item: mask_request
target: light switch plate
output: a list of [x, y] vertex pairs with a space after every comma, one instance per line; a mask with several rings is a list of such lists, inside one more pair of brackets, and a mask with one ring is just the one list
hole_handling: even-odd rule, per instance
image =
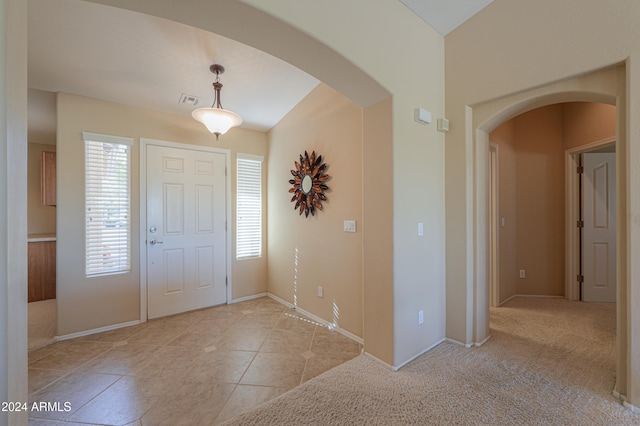
[[356, 231], [356, 221], [354, 220], [345, 220], [344, 223], [344, 232], [350, 232], [355, 233]]
[[415, 108], [414, 111], [414, 120], [419, 123], [422, 124], [430, 124], [432, 120], [432, 116], [431, 112], [423, 108]]

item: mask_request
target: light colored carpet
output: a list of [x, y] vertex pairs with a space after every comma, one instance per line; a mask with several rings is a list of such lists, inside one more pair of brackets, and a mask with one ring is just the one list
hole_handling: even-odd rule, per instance
[[28, 303], [28, 351], [30, 352], [48, 345], [54, 343], [54, 339], [56, 332], [56, 308], [56, 299], [46, 300]]
[[481, 347], [470, 349], [444, 342], [395, 373], [366, 356], [360, 356], [319, 376], [249, 412], [229, 421], [225, 425], [441, 425], [640, 425], [640, 418], [623, 407], [611, 394], [615, 380], [615, 305], [573, 302], [560, 299], [516, 298], [504, 306], [491, 311], [492, 339]]

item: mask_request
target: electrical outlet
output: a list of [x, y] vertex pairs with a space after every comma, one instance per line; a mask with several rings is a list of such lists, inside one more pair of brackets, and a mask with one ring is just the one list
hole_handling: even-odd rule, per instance
[[424, 320], [424, 315], [423, 310], [420, 310], [418, 313], [418, 323], [419, 325], [423, 324]]
[[526, 275], [524, 268], [523, 270], [522, 268], [519, 272], [519, 277], [522, 279], [524, 279]]
[[318, 286], [318, 297], [322, 298], [323, 296], [323, 288], [322, 286]]

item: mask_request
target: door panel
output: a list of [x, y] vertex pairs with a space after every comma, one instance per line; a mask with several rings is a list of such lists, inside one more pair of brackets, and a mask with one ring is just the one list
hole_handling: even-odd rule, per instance
[[164, 212], [164, 227], [166, 235], [184, 235], [184, 213], [183, 211], [184, 207], [183, 184], [168, 184], [164, 183], [164, 198], [163, 202]]
[[196, 262], [197, 278], [196, 280], [197, 288], [202, 289], [211, 287], [214, 280], [213, 264], [208, 260], [214, 257], [214, 251], [212, 246], [207, 247], [200, 247], [196, 248]]
[[164, 296], [184, 292], [184, 250], [180, 249], [170, 249], [168, 250], [164, 250], [164, 274], [163, 278]]
[[225, 154], [151, 145], [147, 145], [147, 276], [148, 318], [154, 318], [226, 303], [226, 178], [225, 173], [226, 159]]
[[214, 189], [212, 185], [196, 185], [196, 232], [200, 234], [213, 232], [214, 204], [213, 206], [214, 196]]
[[583, 155], [584, 168], [583, 183], [583, 210], [584, 228], [583, 251], [583, 300], [598, 302], [616, 302], [616, 234], [615, 153], [588, 153]]

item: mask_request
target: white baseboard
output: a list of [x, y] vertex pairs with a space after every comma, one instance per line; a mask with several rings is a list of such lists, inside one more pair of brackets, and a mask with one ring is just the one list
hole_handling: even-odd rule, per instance
[[84, 331], [55, 337], [55, 341], [61, 341], [76, 338], [108, 331], [140, 324], [140, 320], [137, 320], [128, 322], [112, 325]]
[[326, 327], [336, 331], [341, 334], [362, 345], [364, 345], [364, 340], [361, 338], [339, 327], [335, 327], [329, 322], [307, 311], [284, 300], [270, 293], [267, 293], [267, 296], [280, 303], [296, 311], [318, 323]]
[[483, 345], [490, 340], [492, 336], [490, 335], [489, 335], [482, 341], [478, 343], [478, 342], [473, 343], [473, 346], [478, 347], [482, 346]]
[[400, 364], [395, 366], [387, 363], [383, 361], [371, 354], [365, 351], [364, 355], [373, 360], [392, 371], [397, 371], [412, 361], [423, 355], [429, 351], [443, 342], [449, 339], [442, 339], [429, 347], [423, 350], [407, 360]]
[[628, 402], [626, 396], [622, 394], [621, 394], [614, 388], [612, 391], [612, 395], [620, 401], [622, 405], [633, 413], [636, 414], [640, 414], [640, 408], [639, 408]]
[[415, 355], [407, 360], [398, 365], [394, 367], [393, 368], [395, 372], [412, 361], [421, 356], [435, 347], [447, 340], [446, 338], [443, 338]]
[[640, 414], [640, 408], [636, 407], [625, 400], [625, 401], [622, 402], [623, 406], [635, 414]]
[[507, 303], [517, 297], [517, 295], [514, 295], [510, 297], [503, 301], [498, 304], [498, 308], [499, 307]]
[[563, 296], [542, 295], [532, 295], [522, 294], [518, 294], [513, 297], [532, 298], [536, 298], [555, 299], [565, 299], [565, 297]]
[[397, 368], [383, 361], [371, 354], [365, 351], [363, 354], [370, 359], [371, 359], [392, 371], [397, 371]]
[[492, 336], [490, 335], [483, 340], [484, 341], [479, 342], [463, 343], [459, 341], [449, 338], [443, 339], [443, 340], [456, 345], [462, 346], [468, 349], [474, 347], [479, 347], [483, 345], [488, 341], [490, 340]]
[[268, 295], [265, 291], [265, 293], [261, 293], [254, 295], [233, 299], [232, 300], [227, 303], [229, 304], [233, 304], [237, 303], [251, 300], [267, 296]]
[[556, 299], [567, 299], [563, 296], [539, 295], [538, 295], [517, 294], [508, 298], [499, 304], [498, 307], [499, 307], [505, 304], [515, 298], [535, 298]]
[[[619, 393], [615, 388], [612, 391], [612, 395], [616, 398], [620, 400], [622, 402], [626, 401], [626, 396]], [[617, 388], [617, 383], [616, 386]]]
[[466, 344], [461, 342], [454, 339], [449, 338], [445, 338], [444, 340], [449, 343], [450, 343], [467, 348], [467, 349], [473, 347], [474, 345], [475, 344], [471, 343]]

